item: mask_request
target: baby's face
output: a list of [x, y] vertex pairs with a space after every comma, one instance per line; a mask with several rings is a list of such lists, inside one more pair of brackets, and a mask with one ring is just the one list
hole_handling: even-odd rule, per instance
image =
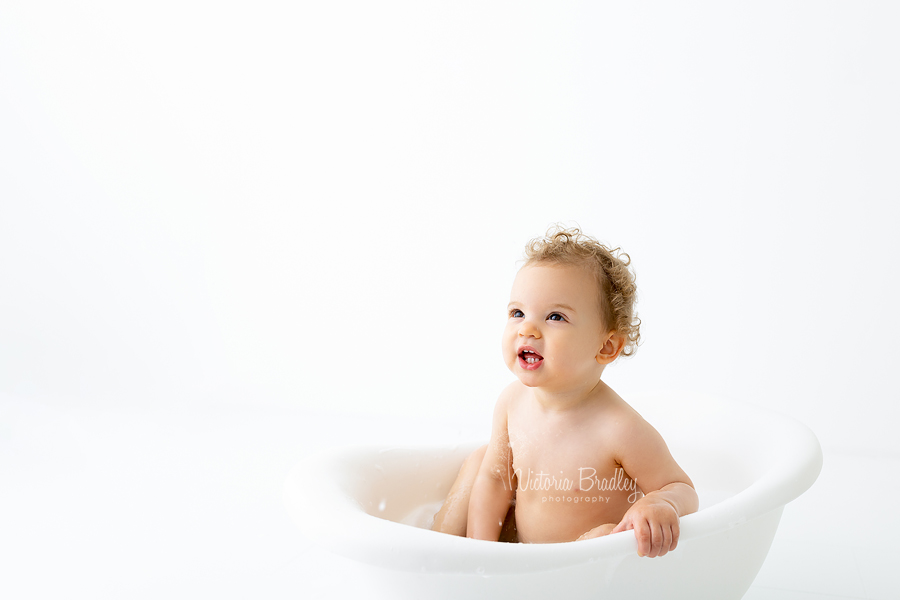
[[597, 282], [592, 274], [582, 267], [538, 263], [523, 267], [517, 275], [512, 288], [507, 322], [502, 341], [503, 356], [508, 367], [526, 386], [545, 388], [549, 391], [564, 391], [566, 387], [578, 387], [598, 378], [603, 366], [595, 359], [608, 337], [600, 313]]

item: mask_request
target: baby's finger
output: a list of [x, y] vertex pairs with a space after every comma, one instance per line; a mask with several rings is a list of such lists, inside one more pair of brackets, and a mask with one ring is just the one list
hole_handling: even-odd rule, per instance
[[675, 549], [677, 545], [680, 534], [680, 529], [679, 524], [676, 520], [676, 522], [672, 524], [672, 541], [671, 545], [669, 549], [671, 551]]
[[662, 542], [658, 551], [657, 556], [663, 556], [671, 550], [672, 538], [672, 531], [670, 526], [667, 524], [661, 526]]
[[634, 528], [632, 522], [629, 516], [627, 514], [612, 530], [610, 533], [616, 533]]
[[665, 537], [662, 526], [657, 521], [649, 524], [651, 535], [651, 547], [648, 555], [650, 558], [654, 558], [665, 552], [663, 552]]
[[640, 557], [648, 556], [651, 550], [652, 544], [652, 532], [649, 524], [646, 520], [642, 519], [633, 524], [638, 547], [638, 553]]

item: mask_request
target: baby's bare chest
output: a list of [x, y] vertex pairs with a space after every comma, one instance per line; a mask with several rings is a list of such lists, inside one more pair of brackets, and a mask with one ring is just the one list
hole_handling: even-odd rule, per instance
[[512, 464], [519, 491], [554, 491], [585, 492], [609, 486], [610, 482], [625, 475], [616, 459], [615, 449], [609, 439], [604, 437], [602, 428], [594, 427], [555, 428], [551, 426], [511, 421], [509, 431], [510, 448], [512, 455]]

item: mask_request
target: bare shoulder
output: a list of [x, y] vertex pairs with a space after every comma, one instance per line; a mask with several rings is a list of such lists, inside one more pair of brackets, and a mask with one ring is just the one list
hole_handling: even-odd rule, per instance
[[665, 447], [665, 442], [655, 428], [646, 420], [629, 404], [617, 394], [609, 389], [611, 395], [607, 401], [604, 420], [607, 425], [607, 435], [622, 452], [640, 448], [646, 451], [658, 451]]
[[693, 487], [691, 480], [674, 459], [665, 441], [658, 431], [625, 401], [617, 397], [619, 402], [611, 403], [607, 421], [608, 427], [607, 434], [612, 443], [615, 461], [622, 466], [628, 474], [636, 480], [644, 492], [657, 490], [673, 482], [683, 482]]
[[509, 439], [510, 410], [515, 404], [515, 400], [521, 392], [516, 385], [521, 383], [517, 381], [509, 385], [501, 391], [494, 408], [491, 435], [486, 456], [485, 462], [497, 464], [511, 464], [512, 458]]
[[511, 408], [529, 392], [527, 387], [519, 381], [515, 380], [505, 387], [501, 392], [496, 403], [498, 408], [502, 407], [506, 410]]
[[500, 393], [496, 402], [493, 413], [494, 433], [500, 433], [500, 429], [505, 431], [507, 426], [510, 411], [516, 404], [517, 399], [520, 398], [523, 392], [522, 388], [528, 389], [518, 381], [514, 381], [503, 389]]

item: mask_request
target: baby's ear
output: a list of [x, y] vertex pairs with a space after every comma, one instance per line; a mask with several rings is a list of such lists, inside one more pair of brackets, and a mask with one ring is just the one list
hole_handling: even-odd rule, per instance
[[596, 355], [596, 359], [599, 364], [606, 365], [612, 362], [617, 358], [624, 348], [626, 340], [624, 336], [613, 331], [609, 333], [606, 340]]

